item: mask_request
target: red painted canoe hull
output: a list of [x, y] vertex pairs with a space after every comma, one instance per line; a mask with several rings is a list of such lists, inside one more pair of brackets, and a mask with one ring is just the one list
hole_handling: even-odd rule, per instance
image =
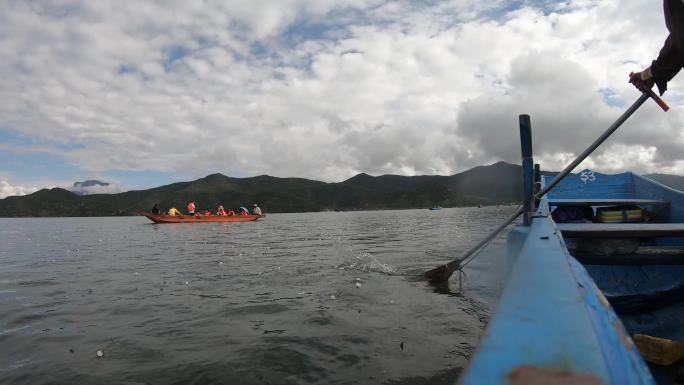
[[155, 223], [197, 223], [220, 222], [244, 222], [255, 221], [260, 218], [264, 218], [264, 215], [228, 216], [220, 216], [214, 215], [208, 216], [200, 215], [202, 216], [179, 215], [176, 216], [163, 214], [157, 215], [147, 212], [141, 212], [140, 214], [146, 217]]

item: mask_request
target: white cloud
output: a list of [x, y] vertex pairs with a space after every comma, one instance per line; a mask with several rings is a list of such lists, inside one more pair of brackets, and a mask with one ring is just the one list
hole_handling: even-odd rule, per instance
[[[508, 2], [449, 1], [420, 3], [382, 0], [238, 2], [66, 2], [5, 2], [0, 8], [0, 126], [34, 141], [28, 147], [61, 155], [83, 170], [100, 173], [110, 169], [171, 171], [198, 176], [235, 169], [246, 175], [298, 176], [337, 181], [358, 173], [451, 173], [496, 160], [518, 161], [517, 114], [531, 113], [536, 155], [546, 168], [559, 168], [568, 157], [578, 153], [620, 115], [624, 107], [609, 106], [600, 91], [609, 90], [614, 101], [628, 103], [638, 95], [626, 82], [628, 72], [642, 68], [655, 56], [666, 34], [660, 6], [647, 0], [617, 1], [522, 2], [527, 6], [507, 11]], [[617, 164], [648, 172], [666, 168], [683, 174], [682, 106], [677, 105], [665, 116], [649, 103], [588, 162], [600, 170], [613, 170]], [[684, 81], [677, 80], [669, 88], [683, 90]], [[678, 101], [681, 93], [667, 93]]]
[[0, 180], [0, 199], [3, 199], [9, 196], [24, 195], [31, 194], [39, 189], [28, 187], [20, 186], [16, 186], [10, 185], [10, 183], [4, 180]]

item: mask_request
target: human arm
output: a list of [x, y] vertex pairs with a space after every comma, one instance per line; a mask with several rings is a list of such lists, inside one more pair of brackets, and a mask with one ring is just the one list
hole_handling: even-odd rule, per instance
[[[679, 0], [663, 0], [663, 7], [665, 24], [669, 33], [656, 59], [652, 62], [650, 67], [637, 74], [651, 87], [655, 82], [661, 95], [667, 90], [667, 84], [680, 70], [684, 64], [684, 4]], [[632, 82], [632, 76], [629, 81], [639, 88], [637, 83]]]
[[672, 40], [672, 35], [669, 35], [666, 40], [656, 60], [653, 61], [650, 68], [649, 67], [652, 76], [652, 80], [658, 88], [660, 95], [661, 95], [667, 90], [667, 83], [679, 72], [682, 67], [682, 60], [680, 56], [679, 47], [676, 47]]

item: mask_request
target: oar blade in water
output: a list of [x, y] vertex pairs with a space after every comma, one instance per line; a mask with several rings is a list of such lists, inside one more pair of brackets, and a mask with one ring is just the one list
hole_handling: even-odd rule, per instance
[[444, 265], [437, 267], [424, 273], [427, 279], [432, 282], [441, 282], [446, 281], [449, 279], [453, 272], [448, 265]]

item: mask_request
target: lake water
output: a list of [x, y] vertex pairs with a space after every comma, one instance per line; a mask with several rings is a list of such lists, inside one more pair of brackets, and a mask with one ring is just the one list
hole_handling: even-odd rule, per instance
[[475, 348], [502, 287], [504, 238], [500, 237], [469, 265], [461, 285], [456, 273], [447, 287], [435, 287], [413, 276], [461, 254], [509, 215], [514, 207], [498, 207], [325, 213], [271, 214], [259, 222], [224, 224], [151, 224], [145, 217], [0, 219], [0, 384], [453, 384]]

